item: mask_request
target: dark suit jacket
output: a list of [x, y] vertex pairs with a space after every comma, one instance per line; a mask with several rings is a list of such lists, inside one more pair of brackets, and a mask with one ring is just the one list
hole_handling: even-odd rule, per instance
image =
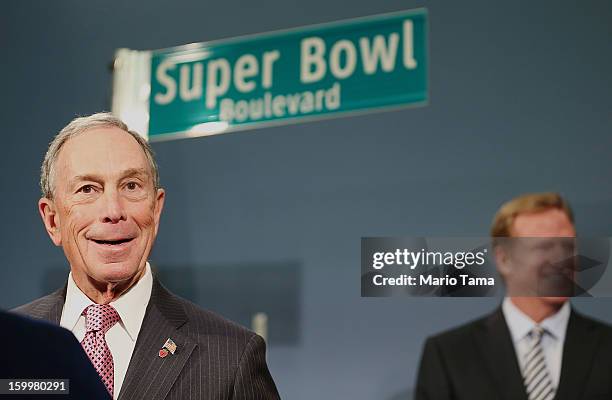
[[110, 400], [110, 397], [93, 366], [72, 333], [67, 330], [45, 322], [33, 320], [5, 312], [0, 312], [0, 340], [2, 344], [0, 368], [0, 379], [69, 379], [69, 395], [54, 394], [44, 395], [38, 394], [0, 395], [0, 398], [8, 398], [23, 399], [27, 398], [46, 399], [77, 399]]
[[[123, 400], [163, 400], [230, 399], [234, 400], [259, 399], [263, 400], [280, 399], [277, 390], [267, 367], [265, 357], [265, 343], [261, 337], [248, 330], [194, 304], [172, 294], [154, 277], [151, 296], [134, 350], [118, 399]], [[20, 307], [16, 311], [59, 324], [66, 294], [66, 286], [52, 294]], [[158, 353], [169, 337], [178, 345], [176, 352], [161, 359]]]
[[[509, 330], [500, 308], [495, 313], [460, 327], [427, 339], [424, 348], [417, 380], [416, 393], [416, 400], [495, 400], [527, 400], [525, 388]], [[560, 381], [555, 400], [595, 400], [612, 399], [612, 327], [583, 316], [572, 310], [568, 323], [563, 351]]]

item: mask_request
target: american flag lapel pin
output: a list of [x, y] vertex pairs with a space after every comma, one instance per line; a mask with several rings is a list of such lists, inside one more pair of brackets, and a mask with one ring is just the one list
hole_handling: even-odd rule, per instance
[[177, 348], [177, 346], [173, 340], [169, 338], [167, 340], [159, 351], [158, 354], [160, 358], [164, 358], [169, 354], [167, 353], [174, 354]]
[[177, 348], [177, 346], [173, 340], [169, 338], [168, 338], [166, 342], [163, 347], [167, 349], [171, 354], [174, 354]]

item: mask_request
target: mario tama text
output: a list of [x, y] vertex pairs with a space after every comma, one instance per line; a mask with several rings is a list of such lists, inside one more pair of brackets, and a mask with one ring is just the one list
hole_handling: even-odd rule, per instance
[[376, 286], [416, 286], [439, 287], [489, 286], [495, 286], [495, 279], [492, 277], [474, 277], [467, 274], [461, 274], [457, 277], [446, 275], [442, 277], [431, 274], [420, 274], [417, 276], [412, 276], [404, 274], [394, 277], [388, 277], [376, 273], [373, 277], [373, 284]]

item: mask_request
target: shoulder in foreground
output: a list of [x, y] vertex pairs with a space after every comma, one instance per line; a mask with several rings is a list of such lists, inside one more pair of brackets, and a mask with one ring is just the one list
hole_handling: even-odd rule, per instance
[[3, 328], [1, 331], [3, 335], [18, 335], [21, 341], [34, 336], [50, 340], [59, 340], [65, 343], [72, 340], [72, 334], [68, 331], [54, 324], [40, 320], [28, 318], [27, 316], [21, 315], [11, 312], [0, 312], [0, 324]]

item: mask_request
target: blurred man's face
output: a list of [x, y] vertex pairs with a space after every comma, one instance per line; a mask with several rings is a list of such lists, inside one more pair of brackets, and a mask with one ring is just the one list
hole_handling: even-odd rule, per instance
[[55, 165], [54, 200], [41, 199], [39, 205], [46, 227], [54, 243], [58, 246], [62, 246], [77, 284], [86, 280], [97, 285], [113, 284], [140, 279], [157, 233], [164, 200], [164, 190], [155, 190], [152, 173], [143, 150], [134, 138], [126, 132], [114, 127], [103, 127], [90, 130], [67, 141], [62, 148]]
[[520, 214], [516, 217], [511, 228], [512, 238], [521, 238], [508, 240], [507, 245], [502, 247], [501, 252], [498, 256], [498, 265], [505, 279], [508, 290], [509, 296], [557, 296], [544, 298], [546, 302], [563, 303], [571, 291], [574, 271], [575, 241], [575, 228], [565, 213], [558, 209], [550, 209], [542, 212]]

